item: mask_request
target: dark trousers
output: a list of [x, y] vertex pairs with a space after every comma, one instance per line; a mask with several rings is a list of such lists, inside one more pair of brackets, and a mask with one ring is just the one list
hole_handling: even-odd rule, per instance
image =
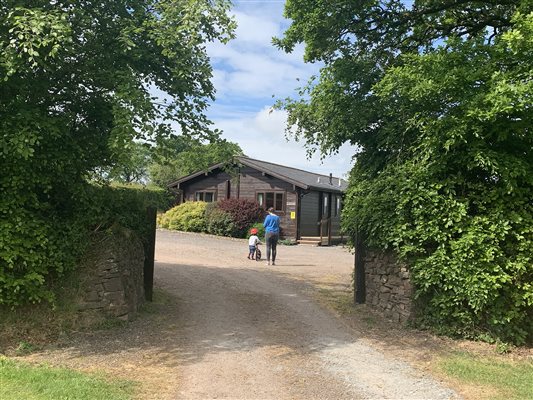
[[266, 246], [266, 255], [268, 263], [271, 259], [271, 254], [272, 256], [272, 262], [275, 262], [276, 258], [276, 252], [279, 235], [278, 233], [267, 232], [265, 236]]

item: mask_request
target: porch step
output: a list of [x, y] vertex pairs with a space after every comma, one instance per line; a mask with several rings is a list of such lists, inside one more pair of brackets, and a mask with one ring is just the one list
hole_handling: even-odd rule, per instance
[[[300, 240], [298, 240], [299, 245], [300, 244], [305, 244], [319, 246], [328, 246], [328, 238], [326, 237], [322, 238], [322, 242], [320, 238], [321, 237], [310, 237], [302, 236]], [[329, 244], [336, 245], [342, 243], [346, 243], [346, 237], [338, 236], [332, 236], [331, 239], [331, 243]]]
[[321, 244], [320, 240], [304, 240], [302, 239], [297, 241], [299, 245], [300, 244], [304, 244], [309, 245], [320, 246]]
[[321, 245], [321, 241], [320, 237], [308, 237], [302, 236], [300, 240], [298, 240], [298, 243], [301, 244], [305, 244], [319, 246]]

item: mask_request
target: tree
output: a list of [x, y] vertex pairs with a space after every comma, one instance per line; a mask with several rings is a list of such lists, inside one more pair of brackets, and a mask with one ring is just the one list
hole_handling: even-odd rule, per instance
[[150, 165], [149, 169], [152, 182], [162, 187], [164, 187], [179, 178], [200, 170], [206, 169], [211, 165], [226, 162], [230, 162], [234, 156], [243, 154], [242, 150], [238, 144], [224, 140], [218, 140], [211, 143], [203, 143], [199, 141], [187, 140], [178, 137], [169, 139], [161, 148], [155, 150], [156, 154], [154, 163]]
[[[114, 166], [134, 139], [154, 141], [171, 133], [171, 122], [179, 127], [181, 135], [209, 139], [218, 137], [204, 113], [214, 94], [211, 69], [204, 43], [215, 40], [226, 41], [232, 36], [233, 23], [227, 15], [229, 4], [226, 0], [200, 0], [192, 2], [164, 0], [59, 1], [55, 2], [7, 0], [0, 3], [0, 167], [0, 190], [2, 194], [0, 201], [0, 304], [17, 304], [24, 301], [38, 301], [49, 294], [44, 288], [48, 276], [61, 274], [74, 264], [82, 229], [77, 224], [84, 199], [90, 201], [84, 194], [88, 179], [95, 171]], [[163, 101], [152, 95], [157, 90], [167, 93]]]
[[415, 1], [410, 8], [399, 2], [310, 2], [287, 0], [286, 13], [294, 22], [277, 44], [289, 52], [297, 42], [306, 42], [306, 60], [325, 62], [319, 78], [300, 90], [300, 98], [277, 103], [289, 112], [289, 124], [297, 124], [296, 137], [325, 153], [334, 151], [346, 141], [358, 146], [357, 161], [352, 173], [344, 211], [344, 226], [349, 232], [357, 229], [366, 233], [369, 244], [381, 248], [393, 248], [410, 266], [422, 317], [420, 322], [449, 333], [472, 337], [482, 336], [523, 343], [533, 331], [533, 230], [533, 194], [532, 117], [533, 75], [531, 66], [533, 15], [530, 1]]
[[121, 160], [114, 165], [107, 174], [107, 177], [113, 181], [129, 184], [134, 183], [146, 183], [148, 176], [148, 169], [150, 164], [151, 154], [151, 148], [148, 143], [132, 142], [126, 147], [121, 155]]

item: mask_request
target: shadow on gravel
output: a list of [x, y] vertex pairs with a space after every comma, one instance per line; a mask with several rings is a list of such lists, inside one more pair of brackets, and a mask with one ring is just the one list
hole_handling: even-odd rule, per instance
[[[193, 265], [170, 264], [158, 262], [156, 266], [156, 286], [164, 292], [156, 292], [155, 301], [147, 306], [135, 321], [130, 322], [126, 326], [73, 335], [59, 346], [68, 349], [69, 357], [76, 358], [101, 354], [110, 355], [115, 354], [119, 359], [124, 353], [141, 352], [144, 356], [144, 365], [176, 367], [198, 362], [209, 355], [220, 352], [251, 351], [260, 348], [267, 348], [276, 357], [288, 357], [307, 354], [352, 343], [356, 340], [338, 320], [319, 306], [306, 293], [312, 286], [302, 281], [290, 279], [282, 273], [271, 271], [262, 266], [255, 268], [223, 268]], [[164, 296], [164, 302], [157, 296]]]

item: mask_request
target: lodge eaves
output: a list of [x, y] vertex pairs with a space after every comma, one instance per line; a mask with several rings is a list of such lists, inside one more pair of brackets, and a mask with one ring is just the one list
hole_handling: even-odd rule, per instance
[[[250, 167], [270, 176], [280, 179], [304, 190], [311, 190], [309, 189], [339, 193], [343, 193], [347, 187], [347, 182], [340, 178], [318, 174], [298, 169], [260, 160], [254, 159], [244, 156], [234, 156], [235, 163]], [[207, 169], [199, 171], [181, 178], [169, 184], [168, 187], [173, 188], [179, 188], [180, 184], [210, 172], [218, 168], [222, 168], [226, 163], [218, 163], [207, 168]]]

